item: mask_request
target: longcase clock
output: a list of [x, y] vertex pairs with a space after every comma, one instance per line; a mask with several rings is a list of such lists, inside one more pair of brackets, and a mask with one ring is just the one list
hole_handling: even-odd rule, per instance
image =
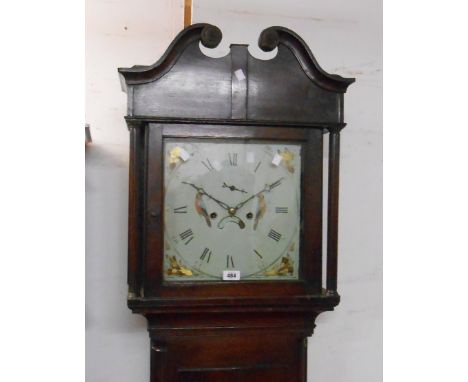
[[[307, 339], [313, 332], [315, 319], [320, 312], [332, 310], [340, 302], [337, 290], [337, 251], [339, 139], [343, 123], [343, 95], [354, 79], [328, 74], [320, 67], [304, 41], [292, 31], [282, 27], [271, 27], [261, 33], [258, 46], [265, 51], [278, 50], [271, 60], [260, 60], [250, 55], [246, 45], [232, 45], [229, 54], [220, 58], [207, 57], [200, 49], [200, 43], [209, 48], [217, 47], [222, 37], [220, 29], [208, 24], [196, 24], [185, 29], [178, 35], [158, 62], [153, 65], [119, 69], [128, 98], [127, 124], [130, 131], [128, 305], [131, 310], [146, 317], [151, 341], [151, 382], [306, 381]], [[323, 135], [329, 133], [328, 194], [323, 194]], [[322, 241], [323, 201], [328, 203], [327, 244]]]

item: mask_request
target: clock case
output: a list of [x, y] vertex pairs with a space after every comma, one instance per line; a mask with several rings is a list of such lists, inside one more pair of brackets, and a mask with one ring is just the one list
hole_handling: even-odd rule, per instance
[[[247, 45], [231, 45], [229, 54], [219, 58], [208, 57], [200, 49], [200, 44], [207, 48], [215, 48], [223, 36], [217, 27], [207, 24], [195, 24], [181, 31], [161, 58], [153, 65], [119, 69], [123, 88], [128, 96], [126, 121], [130, 132], [128, 260], [128, 306], [133, 312], [142, 314], [147, 318], [151, 342], [151, 381], [227, 381], [231, 380], [306, 381], [306, 337], [312, 334], [316, 317], [320, 312], [332, 310], [340, 302], [337, 290], [337, 251], [340, 130], [346, 125], [343, 121], [343, 95], [354, 79], [326, 73], [318, 64], [308, 47], [298, 35], [284, 27], [271, 27], [261, 32], [258, 46], [265, 51], [277, 50], [276, 56], [269, 60], [259, 60], [250, 55]], [[301, 209], [302, 218], [299, 281], [228, 281], [168, 282], [163, 281], [164, 231], [163, 143], [166, 137], [284, 141], [301, 143], [303, 149]], [[328, 195], [323, 197], [323, 134], [329, 134]], [[327, 203], [327, 258], [323, 257], [322, 228], [324, 199]], [[322, 284], [324, 264], [326, 271], [326, 286]]]

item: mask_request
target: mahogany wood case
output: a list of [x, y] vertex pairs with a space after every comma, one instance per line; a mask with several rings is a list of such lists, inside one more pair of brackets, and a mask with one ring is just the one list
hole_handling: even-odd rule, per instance
[[[151, 343], [151, 382], [202, 382], [237, 381], [306, 382], [307, 337], [312, 335], [317, 315], [322, 312], [333, 310], [340, 298], [337, 292], [337, 252], [340, 131], [345, 125], [343, 118], [343, 95], [354, 79], [326, 73], [319, 65], [304, 41], [292, 31], [282, 27], [271, 27], [263, 31], [259, 38], [259, 47], [265, 51], [278, 50], [272, 60], [259, 60], [250, 55], [246, 45], [231, 45], [230, 54], [220, 58], [207, 57], [200, 49], [200, 43], [207, 48], [215, 48], [223, 36], [217, 27], [207, 24], [195, 24], [181, 31], [158, 62], [153, 65], [119, 69], [123, 88], [128, 96], [128, 113], [125, 117], [130, 133], [128, 272], [128, 305], [131, 310], [147, 317]], [[236, 281], [169, 283], [163, 279], [164, 231], [163, 142], [170, 137], [286, 141], [301, 143], [304, 151], [301, 203], [301, 240], [299, 281]], [[323, 195], [323, 134], [329, 134], [328, 195]], [[322, 218], [324, 202], [328, 202], [327, 257], [322, 256]], [[326, 262], [326, 286], [323, 286], [322, 263]], [[241, 70], [245, 78], [234, 75], [237, 70]]]

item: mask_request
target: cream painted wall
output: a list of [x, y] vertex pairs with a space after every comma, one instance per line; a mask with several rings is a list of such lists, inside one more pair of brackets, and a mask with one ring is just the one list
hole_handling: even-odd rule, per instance
[[[222, 45], [209, 55], [226, 55], [230, 43], [248, 43], [252, 54], [258, 57], [269, 57], [255, 46], [261, 30], [272, 25], [286, 26], [300, 34], [309, 45], [322, 67], [329, 72], [357, 78], [345, 96], [345, 118], [348, 124], [342, 135], [339, 290], [343, 300], [335, 311], [318, 316], [315, 334], [309, 341], [308, 375], [311, 382], [373, 382], [382, 380], [382, 16], [381, 2], [373, 0], [326, 0], [306, 1], [238, 0], [234, 2], [214, 0], [194, 0], [194, 22], [210, 22], [220, 27], [224, 35]], [[156, 61], [182, 26], [182, 1], [118, 0], [88, 0], [86, 26], [86, 121], [90, 123], [94, 142], [86, 153], [86, 286], [87, 290], [86, 331], [86, 369], [88, 382], [108, 381], [119, 382], [149, 381], [149, 343], [144, 319], [131, 314], [125, 305], [126, 285], [128, 134], [123, 119], [126, 109], [126, 95], [121, 92], [116, 67], [138, 64], [149, 64]]]
[[152, 64], [164, 51], [183, 24], [183, 2], [167, 0], [86, 0], [86, 120], [91, 126], [93, 143], [86, 151], [86, 382], [122, 382], [149, 381], [149, 339], [144, 318], [131, 314], [126, 305], [127, 288], [126, 283], [128, 174], [128, 133], [123, 117], [126, 113], [126, 95], [121, 89], [116, 67], [127, 67], [136, 64]]

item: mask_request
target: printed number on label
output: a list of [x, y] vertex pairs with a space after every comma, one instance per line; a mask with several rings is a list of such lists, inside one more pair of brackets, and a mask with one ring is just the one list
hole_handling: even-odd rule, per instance
[[234, 281], [236, 280], [240, 280], [240, 271], [223, 271], [223, 280]]

